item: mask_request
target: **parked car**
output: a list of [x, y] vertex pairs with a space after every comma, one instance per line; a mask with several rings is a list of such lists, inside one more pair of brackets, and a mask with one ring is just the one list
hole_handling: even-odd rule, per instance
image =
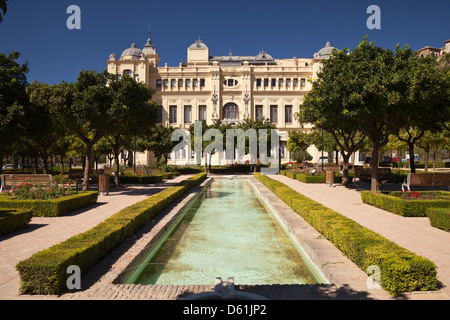
[[401, 158], [399, 157], [396, 157], [392, 158], [393, 163], [394, 162], [399, 161], [401, 161]]
[[9, 170], [15, 169], [13, 168], [13, 164], [7, 164], [3, 166], [2, 169]]
[[[403, 157], [401, 161], [404, 162], [409, 162], [410, 160], [410, 156], [409, 154], [407, 155], [404, 157]], [[414, 160], [415, 162], [419, 161], [419, 155], [417, 154], [414, 155]]]
[[324, 163], [324, 164], [328, 163], [328, 157], [323, 156], [325, 157], [320, 157], [318, 163], [320, 164]]
[[388, 156], [383, 156], [381, 160], [383, 162], [390, 162], [393, 160]]

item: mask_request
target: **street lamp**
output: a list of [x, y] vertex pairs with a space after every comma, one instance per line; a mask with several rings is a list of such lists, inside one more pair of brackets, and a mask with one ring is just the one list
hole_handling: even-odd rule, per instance
[[211, 99], [213, 103], [213, 110], [212, 119], [218, 119], [219, 117], [218, 113], [217, 115], [217, 110], [218, 94], [217, 96], [215, 85], [214, 87], [214, 92]]
[[323, 128], [321, 128], [321, 132], [322, 138], [321, 137], [322, 142], [321, 140], [322, 146], [322, 156], [321, 161], [322, 167], [322, 171], [324, 171], [324, 162], [323, 158], [324, 154], [324, 147], [323, 132]]

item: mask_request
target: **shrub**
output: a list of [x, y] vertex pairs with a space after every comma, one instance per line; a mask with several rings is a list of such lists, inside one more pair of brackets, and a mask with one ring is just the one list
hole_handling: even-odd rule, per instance
[[30, 208], [33, 212], [33, 216], [52, 217], [60, 216], [70, 212], [96, 203], [98, 196], [98, 191], [84, 191], [86, 192], [81, 192], [60, 198], [47, 200], [21, 200], [14, 197], [6, 196], [0, 197], [0, 207], [17, 208]]
[[432, 226], [446, 231], [450, 231], [450, 209], [448, 208], [429, 208], [428, 211], [428, 216], [430, 220], [430, 222]]
[[163, 174], [159, 175], [145, 176], [126, 176], [128, 175], [120, 176], [119, 179], [120, 183], [127, 184], [154, 184], [160, 182], [162, 182], [164, 178]]
[[206, 173], [200, 173], [141, 201], [128, 207], [113, 215], [93, 228], [52, 247], [37, 253], [25, 260], [18, 263], [15, 268], [20, 272], [21, 284], [20, 293], [25, 294], [61, 294], [65, 289], [68, 276], [66, 270], [71, 265], [77, 265], [83, 273], [89, 270], [113, 249], [133, 234], [171, 203], [180, 197], [188, 190], [206, 178]]
[[401, 192], [392, 192], [390, 195], [379, 192], [371, 191], [361, 191], [361, 197], [363, 202], [382, 209], [402, 216], [411, 217], [426, 217], [429, 208], [434, 207], [449, 208], [450, 206], [449, 192], [423, 192], [420, 194], [425, 195], [429, 194], [437, 196], [437, 199], [417, 200], [407, 200], [400, 198]]
[[381, 285], [386, 291], [395, 296], [402, 292], [407, 292], [419, 290], [436, 290], [437, 281], [436, 274], [436, 267], [432, 262], [409, 251], [397, 245], [389, 240], [330, 209], [304, 196], [280, 182], [274, 180], [267, 176], [256, 173], [254, 176], [268, 188], [330, 241], [361, 269], [366, 270], [371, 265], [377, 265], [381, 272]]
[[7, 234], [22, 228], [28, 224], [32, 217], [32, 210], [28, 209], [3, 208], [2, 208], [0, 208], [0, 236]]

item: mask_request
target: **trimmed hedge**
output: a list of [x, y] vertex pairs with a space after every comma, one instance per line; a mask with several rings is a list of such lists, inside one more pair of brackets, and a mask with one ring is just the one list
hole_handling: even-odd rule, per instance
[[120, 183], [125, 184], [153, 184], [161, 182], [165, 179], [163, 174], [160, 175], [148, 176], [120, 176], [119, 179]]
[[432, 262], [397, 245], [389, 240], [334, 211], [306, 197], [280, 182], [274, 180], [267, 176], [255, 173], [254, 176], [324, 236], [330, 241], [352, 261], [363, 270], [367, 270], [370, 265], [377, 265], [381, 271], [381, 286], [389, 293], [394, 296], [404, 292], [431, 290], [437, 290], [436, 266]]
[[80, 192], [76, 194], [55, 199], [45, 200], [18, 200], [13, 197], [5, 196], [0, 197], [0, 207], [17, 208], [30, 208], [33, 212], [33, 216], [52, 217], [60, 216], [73, 211], [97, 203], [98, 193], [97, 191], [86, 191], [84, 192]]
[[22, 228], [26, 226], [30, 221], [32, 217], [33, 213], [31, 209], [4, 208], [0, 208], [0, 236], [7, 234]]
[[430, 222], [432, 226], [446, 231], [450, 231], [450, 209], [448, 208], [429, 208], [428, 211], [428, 216], [430, 220]]
[[[282, 170], [281, 169], [280, 174], [288, 177], [294, 179], [296, 179], [302, 182], [307, 183], [326, 183], [326, 175], [324, 174], [310, 175], [300, 173], [296, 173], [292, 171], [286, 170]], [[335, 173], [334, 180], [335, 183], [341, 183], [342, 181], [342, 175], [338, 174]], [[353, 178], [350, 174], [348, 178], [349, 179], [349, 183], [351, 183], [353, 179]]]
[[428, 193], [437, 194], [439, 199], [427, 200], [406, 200], [399, 198], [394, 195], [390, 195], [379, 192], [371, 191], [361, 191], [361, 197], [363, 202], [365, 203], [382, 209], [406, 217], [426, 217], [429, 208], [435, 207], [444, 208], [450, 208], [450, 192], [441, 191], [437, 192], [420, 192], [425, 195]]
[[69, 275], [65, 272], [70, 265], [77, 265], [83, 273], [89, 270], [113, 249], [132, 235], [171, 203], [180, 197], [188, 190], [202, 181], [206, 178], [206, 173], [200, 173], [143, 200], [126, 208], [115, 214], [93, 228], [52, 247], [37, 253], [25, 260], [18, 263], [15, 268], [19, 271], [21, 282], [20, 293], [25, 294], [61, 294], [66, 288], [66, 282]]

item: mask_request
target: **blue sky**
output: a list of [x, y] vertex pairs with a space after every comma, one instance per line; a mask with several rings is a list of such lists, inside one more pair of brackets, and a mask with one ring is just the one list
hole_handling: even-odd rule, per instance
[[[0, 53], [7, 53], [14, 50], [21, 52], [20, 62], [29, 61], [28, 82], [35, 80], [50, 83], [58, 83], [64, 80], [70, 82], [75, 81], [80, 69], [104, 71], [110, 52], [119, 55], [134, 42], [140, 49], [146, 43], [148, 27], [151, 32], [151, 38], [161, 58], [161, 65], [176, 66], [182, 61], [186, 61], [187, 47], [200, 37], [209, 48], [211, 55], [226, 55], [231, 51], [235, 55], [256, 55], [263, 49], [276, 58], [310, 58], [329, 41], [337, 48], [354, 48], [366, 34], [379, 46], [393, 49], [397, 43], [408, 44], [414, 51], [428, 45], [441, 48], [450, 37], [450, 0], [419, 1], [393, 0], [389, 1], [367, 0], [342, 1], [333, 0], [271, 0], [219, 0], [180, 0], [157, 1], [131, 0], [126, 1], [108, 0], [42, 0], [38, 1], [22, 0], [9, 0], [5, 20], [0, 25]], [[81, 8], [81, 30], [70, 30], [66, 28], [67, 7], [73, 4]], [[366, 21], [370, 15], [366, 13], [367, 7], [373, 4], [381, 8], [381, 30], [369, 30], [366, 26]]]

